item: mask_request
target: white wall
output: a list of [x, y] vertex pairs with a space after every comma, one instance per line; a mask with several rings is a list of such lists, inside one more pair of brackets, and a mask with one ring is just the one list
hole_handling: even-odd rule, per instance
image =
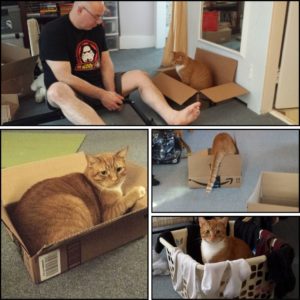
[[189, 55], [193, 57], [197, 46], [198, 47], [238, 60], [238, 68], [236, 76], [236, 82], [250, 91], [250, 93], [239, 98], [248, 104], [248, 108], [257, 113], [261, 112], [266, 63], [269, 38], [273, 8], [273, 2], [262, 1], [256, 2], [246, 1], [245, 6], [243, 26], [243, 39], [241, 53], [235, 52], [229, 49], [214, 46], [204, 41], [199, 40], [200, 20], [200, 2], [196, 1], [189, 1], [188, 9]]
[[141, 48], [154, 47], [155, 43], [155, 1], [120, 1], [119, 4], [120, 26], [120, 48], [123, 49]]

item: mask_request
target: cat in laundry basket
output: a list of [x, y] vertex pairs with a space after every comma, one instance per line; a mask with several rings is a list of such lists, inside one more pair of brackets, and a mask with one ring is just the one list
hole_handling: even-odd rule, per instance
[[97, 155], [86, 155], [87, 165], [84, 173], [73, 173], [63, 176], [43, 180], [35, 184], [25, 192], [21, 199], [17, 204], [12, 215], [13, 222], [17, 230], [25, 244], [28, 248], [31, 255], [35, 254], [39, 250], [45, 245], [51, 244], [98, 224], [112, 219], [122, 215], [136, 205], [138, 200], [146, 194], [146, 189], [142, 186], [135, 186], [124, 195], [122, 190], [122, 186], [127, 176], [126, 162], [128, 147], [113, 153], [101, 153]]
[[204, 217], [199, 217], [200, 234], [202, 239], [201, 244], [201, 252], [203, 263], [214, 263], [229, 260], [235, 260], [243, 258], [245, 259], [253, 256], [251, 250], [247, 244], [243, 240], [230, 236], [226, 236], [226, 230], [228, 222], [228, 217], [220, 218], [215, 218], [207, 221]]

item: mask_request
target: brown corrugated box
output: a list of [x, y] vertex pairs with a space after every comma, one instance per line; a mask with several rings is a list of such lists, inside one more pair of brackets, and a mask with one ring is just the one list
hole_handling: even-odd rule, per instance
[[1, 125], [6, 122], [10, 121], [13, 119], [16, 112], [19, 107], [19, 103], [18, 96], [17, 94], [1, 94]]
[[248, 212], [299, 212], [299, 173], [267, 172], [262, 172], [259, 177], [258, 182], [253, 192], [248, 200], [247, 207]]
[[[35, 183], [44, 179], [57, 176], [62, 176], [69, 173], [76, 172], [83, 172], [86, 165], [85, 155], [82, 153], [77, 153], [69, 155], [21, 165], [7, 168], [2, 170], [1, 213], [1, 218], [7, 229], [11, 237], [20, 248], [22, 257], [25, 265], [33, 281], [37, 283], [53, 277], [85, 262], [93, 258], [143, 236], [147, 234], [148, 221], [147, 208], [147, 195], [136, 204], [132, 211], [122, 216], [112, 220], [98, 225], [54, 244], [45, 246], [33, 256], [30, 256], [22, 240], [16, 231], [10, 219], [9, 214], [14, 203], [19, 200], [25, 191]], [[147, 189], [147, 169], [130, 162], [128, 164], [128, 173], [124, 187], [124, 193], [132, 186], [141, 185]], [[55, 268], [47, 269], [47, 263], [54, 264]]]
[[163, 69], [152, 78], [154, 83], [163, 94], [164, 96], [180, 105], [181, 105], [199, 94], [206, 97], [206, 98], [214, 103], [217, 103], [249, 93], [246, 89], [234, 82], [238, 62], [235, 60], [212, 52], [197, 48], [196, 50], [195, 59], [208, 65], [208, 66], [212, 71], [214, 79], [214, 86], [210, 88], [204, 89], [199, 91], [181, 82], [176, 72], [175, 68], [168, 68], [164, 70]]
[[[212, 156], [210, 153], [211, 149], [206, 149], [196, 152], [195, 152], [188, 156], [188, 186], [191, 188], [206, 188], [208, 180], [209, 180]], [[226, 155], [220, 165], [214, 188], [219, 187], [229, 187], [233, 188], [240, 187], [242, 178], [241, 171], [242, 166], [240, 154], [235, 154], [233, 155]]]
[[38, 56], [31, 56], [29, 49], [22, 48], [17, 46], [9, 45], [1, 42], [1, 93], [8, 94], [16, 94], [25, 95], [32, 92], [30, 86], [34, 79], [34, 69], [36, 65]]
[[206, 31], [202, 33], [202, 38], [211, 42], [218, 43], [218, 44], [227, 42], [231, 40], [231, 35], [232, 29], [228, 27], [223, 27], [225, 28], [218, 28], [218, 30], [216, 31]]

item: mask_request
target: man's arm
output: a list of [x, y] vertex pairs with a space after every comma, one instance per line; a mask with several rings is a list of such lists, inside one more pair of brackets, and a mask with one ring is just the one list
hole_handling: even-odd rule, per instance
[[101, 73], [104, 86], [106, 90], [115, 92], [114, 73], [114, 66], [112, 61], [110, 57], [109, 51], [104, 51], [106, 52], [102, 52], [101, 61]]
[[56, 61], [46, 60], [46, 64], [47, 63], [51, 69], [57, 80], [65, 83], [75, 90], [79, 92], [92, 98], [99, 99], [106, 108], [110, 110], [115, 110], [119, 109], [122, 103], [122, 97], [115, 95], [115, 93], [110, 92], [103, 89], [95, 86], [80, 78], [75, 76], [71, 73], [71, 67], [70, 62], [64, 61]]

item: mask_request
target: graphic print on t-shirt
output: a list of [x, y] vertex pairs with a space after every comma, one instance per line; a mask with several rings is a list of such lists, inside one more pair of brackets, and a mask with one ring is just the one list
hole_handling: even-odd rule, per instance
[[76, 63], [75, 70], [78, 71], [89, 71], [97, 69], [101, 68], [100, 67], [99, 50], [97, 44], [92, 41], [88, 40], [83, 40], [77, 45], [76, 52]]

